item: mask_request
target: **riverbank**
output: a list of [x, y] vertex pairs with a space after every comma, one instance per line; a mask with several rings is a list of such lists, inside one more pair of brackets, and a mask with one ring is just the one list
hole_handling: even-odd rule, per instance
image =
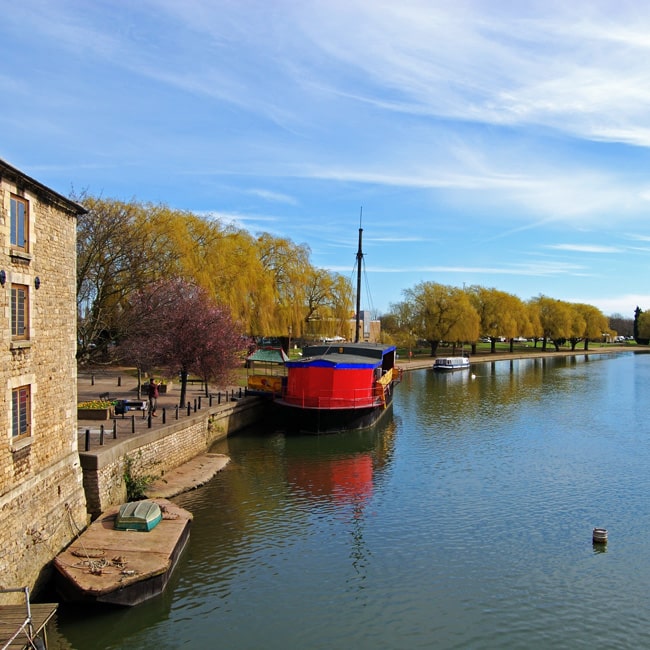
[[[487, 352], [481, 352], [470, 356], [470, 364], [477, 364], [508, 360], [539, 358], [562, 357], [592, 355], [615, 354], [627, 352], [650, 352], [650, 346], [628, 345], [595, 347], [588, 350], [579, 349], [573, 350], [560, 350], [550, 349], [544, 352], [541, 347], [515, 351], [511, 353], [507, 351]], [[406, 371], [431, 368], [436, 358], [447, 356], [439, 350], [437, 357], [418, 357], [407, 361], [399, 359], [398, 364], [401, 369]]]
[[[227, 455], [203, 452], [174, 468], [167, 470], [147, 488], [147, 497], [169, 498], [202, 486], [227, 466], [230, 459]], [[125, 368], [103, 368], [99, 371], [84, 371], [79, 373], [78, 386], [78, 401], [97, 399], [100, 393], [109, 393], [111, 399], [132, 398], [137, 391], [137, 383]], [[607, 346], [586, 350], [551, 350], [544, 352], [539, 348], [532, 348], [511, 353], [501, 351], [494, 353], [482, 352], [470, 357], [471, 365], [508, 360], [592, 355], [615, 354], [626, 352], [650, 352], [649, 346]], [[142, 415], [137, 415], [137, 429], [126, 435], [133, 438], [173, 425], [175, 421], [170, 417], [168, 424], [159, 417], [152, 422], [151, 429]], [[399, 360], [398, 365], [404, 371], [432, 368], [434, 357], [427, 356], [408, 360]], [[178, 399], [177, 388], [159, 398], [159, 408], [166, 408], [171, 413]], [[205, 400], [205, 390], [192, 384], [188, 389], [188, 400], [193, 402], [201, 397]], [[79, 420], [78, 427], [80, 452], [83, 448], [84, 432], [91, 426], [97, 427], [97, 422], [92, 423]], [[107, 431], [102, 449], [118, 444]], [[223, 393], [239, 391], [233, 387]], [[125, 426], [129, 422], [120, 420], [120, 426]], [[123, 441], [125, 434], [121, 433], [119, 439]]]

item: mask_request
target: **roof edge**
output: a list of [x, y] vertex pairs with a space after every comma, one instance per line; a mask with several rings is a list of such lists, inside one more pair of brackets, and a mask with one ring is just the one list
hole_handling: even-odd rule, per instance
[[86, 214], [88, 210], [79, 204], [66, 197], [26, 174], [17, 168], [11, 165], [0, 157], [0, 175], [12, 177], [16, 181], [20, 180], [31, 190], [37, 193], [45, 196], [47, 200], [61, 208], [76, 215]]

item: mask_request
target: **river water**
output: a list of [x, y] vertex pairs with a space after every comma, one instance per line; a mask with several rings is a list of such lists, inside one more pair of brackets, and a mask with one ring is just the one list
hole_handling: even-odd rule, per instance
[[[195, 514], [190, 542], [164, 595], [131, 610], [84, 611], [64, 606], [50, 635], [50, 648], [84, 650], [133, 648], [366, 650], [432, 648], [650, 648], [650, 419], [650, 355], [632, 354], [504, 361], [473, 366], [472, 371], [443, 375], [424, 370], [409, 372], [396, 390], [392, 414], [372, 432], [315, 437], [286, 437], [282, 432], [259, 429], [229, 438], [214, 450], [230, 454], [232, 462], [205, 487], [174, 499]], [[592, 544], [593, 527], [607, 527], [609, 542], [605, 547]]]

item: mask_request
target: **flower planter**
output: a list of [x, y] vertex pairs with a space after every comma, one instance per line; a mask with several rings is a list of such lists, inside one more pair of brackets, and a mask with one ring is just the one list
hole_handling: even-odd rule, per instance
[[166, 394], [171, 391], [173, 387], [173, 382], [169, 382], [165, 384], [161, 384], [158, 386], [160, 395], [165, 394]]
[[104, 421], [109, 419], [111, 414], [111, 408], [88, 408], [86, 409], [78, 409], [77, 414], [78, 420], [93, 420]]

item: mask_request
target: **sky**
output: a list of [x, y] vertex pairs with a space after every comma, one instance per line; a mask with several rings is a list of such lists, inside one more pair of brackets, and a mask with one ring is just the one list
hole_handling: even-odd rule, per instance
[[650, 4], [639, 0], [518, 0], [99, 0], [0, 0], [0, 90], [4, 99], [0, 115], [0, 158], [63, 195], [85, 192], [106, 198], [160, 204], [232, 223], [254, 235], [264, 232], [310, 246], [312, 264], [354, 278], [359, 226], [363, 225], [364, 277], [362, 307], [382, 315], [420, 282], [492, 287], [527, 300], [540, 295], [597, 306], [605, 313], [632, 318], [635, 307], [650, 308]]

